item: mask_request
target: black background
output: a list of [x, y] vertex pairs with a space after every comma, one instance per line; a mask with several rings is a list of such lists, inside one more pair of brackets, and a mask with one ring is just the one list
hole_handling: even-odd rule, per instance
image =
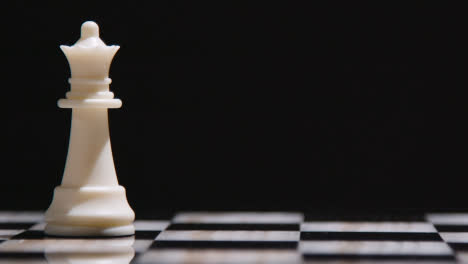
[[59, 49], [60, 44], [72, 45], [79, 37], [81, 22], [94, 19], [100, 26], [102, 39], [107, 43], [121, 45], [111, 67], [111, 90], [124, 102], [121, 109], [109, 111], [113, 152], [120, 183], [126, 187], [129, 201], [136, 212], [178, 210], [309, 210], [345, 208], [349, 210], [398, 208], [405, 209], [461, 209], [468, 208], [466, 154], [467, 86], [467, 9], [440, 2], [334, 2], [301, 4], [297, 2], [209, 1], [100, 2], [70, 1], [29, 3], [17, 1], [3, 6], [1, 40], [2, 153], [1, 172], [0, 209], [46, 209], [51, 200], [54, 187], [60, 183], [67, 152], [71, 111], [57, 108], [56, 103], [68, 90], [69, 69], [66, 58]]

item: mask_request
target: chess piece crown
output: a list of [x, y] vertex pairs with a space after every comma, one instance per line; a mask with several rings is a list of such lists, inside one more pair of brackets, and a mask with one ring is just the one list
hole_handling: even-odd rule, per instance
[[64, 108], [92, 107], [95, 108], [119, 108], [122, 104], [121, 100], [114, 98], [114, 94], [108, 90], [111, 80], [108, 76], [111, 62], [114, 56], [120, 47], [116, 45], [107, 46], [100, 38], [99, 33], [99, 27], [95, 22], [87, 21], [81, 26], [81, 38], [72, 46], [61, 45], [60, 47], [66, 56], [70, 65], [71, 77], [69, 81], [71, 89], [66, 95], [66, 99], [62, 99], [58, 101], [59, 107]]

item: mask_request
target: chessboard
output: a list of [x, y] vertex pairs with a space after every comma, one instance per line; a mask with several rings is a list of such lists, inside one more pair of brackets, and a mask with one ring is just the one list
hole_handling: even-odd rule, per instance
[[393, 214], [389, 215], [365, 214], [354, 215], [342, 214], [306, 214], [298, 212], [182, 212], [163, 217], [137, 217], [135, 224], [136, 232], [134, 236], [108, 238], [96, 237], [61, 237], [45, 236], [44, 231], [43, 212], [0, 212], [0, 263], [199, 263], [393, 263], [459, 263], [468, 262], [468, 213]]

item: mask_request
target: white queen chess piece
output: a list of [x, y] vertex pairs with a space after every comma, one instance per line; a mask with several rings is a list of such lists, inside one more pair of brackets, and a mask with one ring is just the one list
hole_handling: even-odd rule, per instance
[[114, 98], [114, 94], [108, 90], [111, 80], [108, 76], [111, 61], [120, 46], [108, 46], [99, 38], [99, 29], [96, 23], [89, 21], [84, 23], [81, 28], [81, 38], [72, 46], [60, 46], [70, 63], [71, 77], [69, 81], [71, 89], [66, 95], [66, 99], [58, 100], [58, 106], [62, 108], [72, 108], [72, 117], [69, 147], [65, 169], [61, 185], [55, 188], [53, 200], [45, 215], [46, 226], [45, 233], [52, 235], [75, 236], [117, 236], [134, 234], [134, 213], [127, 201], [125, 188], [118, 184], [112, 153], [108, 125], [108, 108], [119, 108], [122, 104], [121, 100]]

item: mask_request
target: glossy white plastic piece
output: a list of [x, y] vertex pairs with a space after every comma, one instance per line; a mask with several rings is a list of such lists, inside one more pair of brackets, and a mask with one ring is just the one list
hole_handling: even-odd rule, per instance
[[81, 28], [81, 37], [74, 46], [60, 46], [70, 63], [71, 75], [69, 82], [72, 88], [66, 95], [67, 99], [60, 99], [57, 104], [62, 108], [72, 108], [72, 120], [69, 147], [65, 169], [61, 185], [55, 188], [53, 200], [45, 215], [46, 226], [45, 231], [49, 235], [72, 236], [121, 236], [134, 234], [134, 213], [127, 201], [125, 189], [119, 185], [114, 165], [109, 134], [107, 108], [120, 108], [122, 102], [118, 99], [114, 99], [114, 94], [108, 90], [111, 80], [108, 76], [110, 64], [119, 46], [106, 46], [99, 36], [99, 28], [95, 22], [89, 21], [84, 23]]

